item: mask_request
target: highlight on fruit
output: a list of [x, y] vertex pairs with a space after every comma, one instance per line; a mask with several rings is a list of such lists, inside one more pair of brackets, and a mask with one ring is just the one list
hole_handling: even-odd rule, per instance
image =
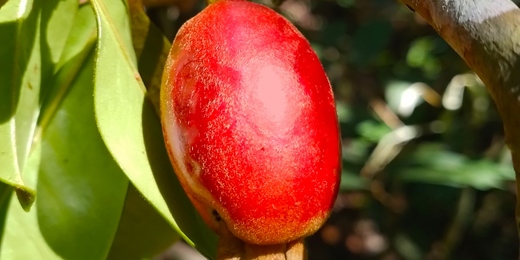
[[186, 193], [208, 226], [223, 238], [229, 235], [244, 244], [247, 252], [251, 246], [272, 247], [278, 245], [288, 245], [316, 232], [328, 217], [338, 192], [341, 158], [339, 129], [332, 90], [321, 63], [307, 40], [289, 21], [267, 7], [244, 0], [221, 0], [211, 4], [201, 12], [183, 25], [176, 36], [167, 60], [161, 88], [161, 119], [164, 136], [171, 162]]

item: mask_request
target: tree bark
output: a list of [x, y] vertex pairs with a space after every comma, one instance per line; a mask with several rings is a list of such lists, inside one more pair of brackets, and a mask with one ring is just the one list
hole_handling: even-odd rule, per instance
[[[514, 169], [518, 180], [520, 175], [520, 10], [511, 0], [399, 0], [423, 17], [439, 34], [465, 61], [481, 79], [495, 102], [499, 113], [502, 119], [507, 143], [511, 151]], [[517, 199], [516, 216], [517, 227], [520, 234], [520, 204]], [[517, 194], [520, 194], [520, 181], [517, 181]]]

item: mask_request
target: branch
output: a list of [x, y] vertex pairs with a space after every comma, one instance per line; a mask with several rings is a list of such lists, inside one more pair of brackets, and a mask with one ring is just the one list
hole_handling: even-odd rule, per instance
[[255, 245], [246, 243], [235, 237], [228, 229], [225, 225], [219, 226], [219, 241], [217, 249], [217, 260], [307, 260], [307, 254], [304, 243], [304, 238], [284, 244], [266, 245]]
[[[517, 174], [517, 180], [520, 175], [520, 10], [514, 3], [508, 0], [399, 0], [404, 4], [414, 10], [426, 20], [439, 34], [465, 61], [483, 81], [495, 102], [502, 119], [507, 143], [512, 153], [514, 167]], [[517, 228], [520, 228], [520, 203], [517, 203]], [[517, 182], [517, 190], [520, 195], [520, 182]]]

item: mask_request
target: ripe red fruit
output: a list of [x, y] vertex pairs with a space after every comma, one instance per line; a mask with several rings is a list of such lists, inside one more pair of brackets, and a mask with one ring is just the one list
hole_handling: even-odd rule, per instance
[[175, 39], [166, 65], [161, 92], [161, 104], [163, 131], [172, 163], [184, 189], [208, 225], [217, 232], [223, 227], [229, 229], [233, 235], [248, 243], [262, 245], [286, 243], [311, 234], [319, 228], [328, 216], [337, 194], [340, 175], [340, 147], [338, 123], [330, 84], [318, 59], [307, 40], [284, 18], [267, 7], [241, 0], [223, 0], [212, 4], [182, 26]]

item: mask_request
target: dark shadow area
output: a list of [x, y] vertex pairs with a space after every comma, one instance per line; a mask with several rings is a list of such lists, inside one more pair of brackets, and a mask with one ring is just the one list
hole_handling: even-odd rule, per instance
[[53, 64], [50, 47], [47, 41], [48, 35], [47, 29], [49, 25], [49, 22], [53, 12], [56, 8], [60, 1], [58, 0], [46, 0], [46, 4], [42, 5], [40, 28], [40, 47], [42, 68], [41, 69], [41, 77], [40, 96], [39, 100], [41, 105], [46, 101], [45, 99], [49, 96], [49, 92], [56, 91], [57, 86], [52, 82], [54, 77], [53, 73], [55, 64]]
[[189, 238], [199, 238], [199, 241], [193, 241], [194, 243], [210, 249], [209, 251], [202, 251], [203, 254], [214, 257], [216, 254], [217, 238], [215, 234], [207, 227], [198, 213], [194, 208], [184, 191], [172, 168], [165, 146], [159, 119], [151, 105], [148, 99], [144, 99], [142, 120], [143, 134], [148, 158], [153, 171], [155, 180], [163, 197], [167, 203], [171, 213], [178, 225]]
[[[0, 234], [4, 234], [5, 230], [5, 226], [6, 216], [7, 215], [10, 203], [10, 200], [13, 194], [13, 188], [10, 186], [4, 183], [0, 182]], [[3, 236], [0, 236], [0, 245], [2, 245]]]
[[124, 207], [119, 224], [117, 232], [113, 241], [111, 249], [107, 259], [111, 259], [115, 260], [122, 259], [146, 259], [163, 251], [175, 241], [177, 241], [178, 235], [169, 224], [156, 210], [148, 201], [147, 202], [130, 181]]
[[[47, 104], [51, 103], [56, 96], [56, 94], [62, 86], [57, 85], [56, 79], [57, 73], [55, 73], [56, 65], [54, 62], [59, 62], [59, 60], [53, 61], [51, 46], [49, 46], [48, 40], [49, 37], [48, 32], [50, 18], [51, 18], [61, 0], [46, 0], [46, 3], [42, 7], [40, 29], [40, 48], [42, 65], [41, 76], [41, 83], [39, 95], [39, 99], [41, 110], [40, 117], [45, 114], [45, 110], [48, 106]], [[64, 41], [63, 50], [61, 48], [60, 57], [66, 47], [66, 44], [72, 33], [74, 33], [74, 28], [70, 27], [64, 27], [70, 29], [68, 37], [58, 40], [60, 41]], [[70, 77], [71, 81], [75, 77]], [[74, 19], [70, 22], [74, 23]], [[50, 40], [57, 40], [51, 38]]]
[[162, 71], [162, 69], [166, 60], [166, 56], [162, 56], [162, 52], [164, 45], [163, 37], [161, 33], [154, 24], [150, 23], [143, 47], [142, 52], [139, 58], [138, 67], [139, 72], [142, 80], [145, 86], [149, 89], [156, 71]]
[[22, 76], [28, 68], [35, 71], [33, 73], [37, 73], [42, 69], [38, 67], [27, 68], [33, 45], [35, 44], [36, 30], [39, 16], [39, 12], [34, 10], [38, 10], [40, 4], [37, 0], [33, 6], [33, 10], [20, 26], [19, 22], [4, 23], [0, 23], [0, 39], [2, 39], [2, 48], [0, 48], [0, 75], [0, 102], [0, 124], [8, 121], [15, 113], [19, 105], [21, 87], [33, 88], [31, 85], [22, 86]]

